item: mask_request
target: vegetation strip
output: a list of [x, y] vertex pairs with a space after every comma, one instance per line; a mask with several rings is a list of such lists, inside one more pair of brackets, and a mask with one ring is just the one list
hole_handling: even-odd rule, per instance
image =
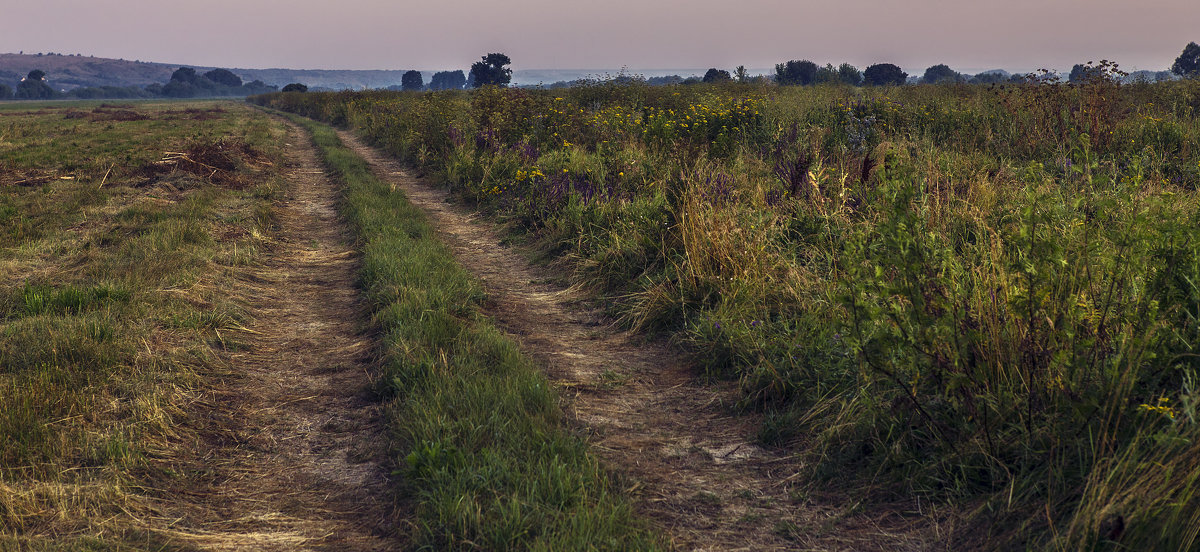
[[411, 537], [415, 548], [438, 550], [497, 549], [570, 550], [658, 549], [662, 542], [633, 517], [631, 507], [613, 479], [587, 453], [585, 444], [564, 430], [556, 395], [546, 379], [479, 311], [484, 294], [472, 275], [457, 265], [446, 247], [438, 242], [420, 210], [409, 204], [403, 195], [373, 177], [366, 163], [343, 146], [330, 127], [296, 118], [310, 130], [325, 162], [346, 186], [344, 213], [358, 236], [363, 253], [362, 284], [383, 340], [383, 388], [392, 395], [391, 418], [405, 477], [405, 494], [412, 499], [416, 520]]
[[962, 514], [952, 539], [967, 547], [1194, 547], [1200, 522], [1200, 386], [1200, 223], [1200, 80], [1123, 85], [1116, 67], [1102, 63], [1079, 82], [1065, 83], [1045, 74], [1001, 86], [936, 85], [916, 87], [777, 86], [736, 84], [657, 87], [613, 81], [550, 91], [483, 88], [467, 93], [399, 93], [275, 94], [253, 100], [355, 129], [373, 143], [438, 179], [456, 194], [523, 230], [581, 285], [604, 297], [632, 328], [667, 332], [692, 349], [710, 374], [738, 378], [745, 392], [744, 406], [765, 412], [761, 440], [806, 454], [810, 483], [852, 481], [872, 502], [902, 499]]

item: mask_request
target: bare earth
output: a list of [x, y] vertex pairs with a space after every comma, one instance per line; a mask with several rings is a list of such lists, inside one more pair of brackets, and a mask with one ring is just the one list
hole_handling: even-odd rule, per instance
[[497, 227], [446, 201], [446, 191], [429, 186], [409, 174], [399, 163], [368, 147], [349, 132], [340, 132], [342, 141], [369, 162], [378, 177], [404, 191], [411, 201], [425, 210], [459, 262], [480, 277], [489, 295], [488, 314], [521, 343], [523, 350], [541, 363], [566, 397], [573, 422], [608, 466], [628, 480], [640, 512], [660, 526], [679, 550], [921, 550], [935, 548], [936, 532], [927, 521], [911, 515], [853, 513], [853, 506], [812, 497], [794, 481], [799, 461], [783, 452], [761, 448], [750, 440], [757, 430], [757, 418], [730, 412], [738, 394], [734, 387], [700, 383], [683, 357], [662, 343], [648, 343], [616, 328], [599, 313], [582, 305], [570, 291], [546, 282], [556, 280], [548, 269], [533, 266], [519, 253], [504, 246]]
[[205, 452], [204, 458], [193, 458], [184, 469], [203, 469], [204, 487], [165, 497], [158, 526], [169, 525], [166, 534], [204, 550], [271, 551], [377, 551], [398, 549], [390, 487], [382, 406], [370, 391], [371, 340], [358, 332], [363, 313], [354, 284], [358, 262], [347, 231], [336, 210], [337, 189], [325, 176], [309, 136], [294, 125], [288, 142], [288, 198], [277, 208], [278, 234], [264, 266], [246, 269], [232, 293], [247, 303], [252, 319], [230, 337], [242, 345], [229, 354], [233, 375], [223, 388], [198, 403], [209, 419], [203, 442], [191, 448]]

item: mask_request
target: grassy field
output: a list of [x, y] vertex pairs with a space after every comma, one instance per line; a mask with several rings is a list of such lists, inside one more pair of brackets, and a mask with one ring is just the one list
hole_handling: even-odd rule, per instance
[[521, 353], [515, 344], [480, 314], [484, 294], [475, 278], [455, 262], [421, 212], [390, 186], [374, 178], [365, 162], [343, 146], [330, 127], [302, 120], [312, 134], [324, 160], [346, 188], [344, 211], [360, 241], [363, 257], [362, 284], [382, 340], [384, 363], [382, 382], [392, 401], [389, 411], [404, 474], [402, 494], [415, 510], [410, 546], [423, 550], [653, 550], [662, 548], [662, 541], [638, 521], [618, 484], [586, 451], [586, 445], [563, 428], [557, 396], [547, 379]]
[[1200, 342], [1200, 81], [1121, 85], [1106, 75], [1079, 86], [1039, 79], [1023, 85], [901, 87], [897, 88], [595, 85], [556, 91], [488, 89], [465, 93], [276, 94], [254, 101], [354, 129], [512, 226], [573, 274], [573, 281], [613, 300], [613, 313], [634, 328], [668, 334], [691, 351], [707, 374], [740, 380], [746, 408], [764, 411], [760, 441], [811, 456], [810, 480], [860, 488], [867, 498], [914, 500], [963, 513], [956, 543], [1003, 549], [1196, 549], [1200, 520], [1197, 367]]
[[190, 474], [177, 472], [204, 421], [193, 419], [192, 405], [216, 379], [229, 373], [221, 352], [239, 346], [229, 331], [239, 328], [244, 312], [224, 290], [230, 269], [257, 261], [271, 233], [271, 204], [283, 183], [275, 165], [282, 126], [261, 113], [238, 104], [192, 103], [113, 105], [96, 103], [0, 105], [0, 550], [113, 550], [170, 548], [156, 506], [171, 498], [169, 489], [186, 487]]

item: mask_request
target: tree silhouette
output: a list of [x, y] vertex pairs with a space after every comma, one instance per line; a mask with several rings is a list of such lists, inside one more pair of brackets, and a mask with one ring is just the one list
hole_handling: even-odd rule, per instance
[[1190, 42], [1184, 49], [1180, 56], [1177, 58], [1171, 68], [1171, 72], [1186, 78], [1200, 78], [1200, 45], [1194, 42]]
[[945, 64], [939, 64], [927, 68], [921, 80], [925, 83], [930, 84], [963, 82], [963, 75], [953, 70]]
[[490, 53], [482, 57], [482, 61], [473, 63], [470, 70], [470, 81], [473, 87], [477, 88], [488, 85], [505, 86], [510, 83], [512, 70], [504, 66], [511, 64], [510, 58], [502, 53]]
[[839, 80], [843, 83], [855, 86], [858, 86], [862, 84], [863, 77], [861, 72], [854, 66], [848, 63], [843, 63], [838, 67]]
[[243, 84], [242, 79], [230, 71], [225, 69], [215, 69], [204, 73], [203, 76], [213, 82], [222, 85], [232, 87], [239, 87]]
[[466, 77], [461, 69], [454, 71], [446, 71], [436, 72], [431, 78], [429, 85], [430, 90], [455, 90], [464, 88], [466, 84]]
[[729, 72], [725, 70], [721, 70], [714, 68], [710, 68], [705, 74], [702, 79], [704, 83], [725, 82], [732, 80], [732, 78]]
[[818, 67], [814, 62], [806, 60], [792, 60], [785, 63], [780, 63], [775, 66], [776, 78], [776, 82], [781, 85], [809, 85], [815, 83]]
[[281, 92], [307, 92], [308, 88], [307, 86], [301, 83], [291, 83], [284, 86]]
[[402, 75], [401, 84], [403, 90], [408, 91], [419, 91], [423, 89], [424, 85], [421, 71], [411, 70], [406, 72]]
[[863, 74], [866, 83], [873, 86], [898, 85], [902, 85], [906, 82], [907, 74], [899, 67], [893, 64], [887, 63], [881, 63], [868, 66]]

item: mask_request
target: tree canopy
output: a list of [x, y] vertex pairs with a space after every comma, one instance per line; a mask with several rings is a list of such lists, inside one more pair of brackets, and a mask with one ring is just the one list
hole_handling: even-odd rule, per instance
[[305, 84], [299, 83], [291, 83], [283, 86], [282, 92], [307, 92], [308, 88]]
[[704, 83], [724, 82], [728, 82], [732, 80], [731, 74], [727, 71], [714, 68], [710, 68], [705, 74], [702, 79]]
[[881, 63], [868, 66], [863, 74], [866, 83], [873, 86], [897, 85], [901, 85], [905, 84], [908, 75], [899, 66], [888, 63]]
[[431, 78], [429, 85], [430, 90], [442, 90], [461, 89], [465, 87], [466, 83], [466, 76], [462, 70], [446, 71], [436, 72]]
[[402, 75], [401, 82], [402, 89], [406, 91], [421, 91], [424, 87], [423, 79], [421, 72], [416, 70], [409, 70]]
[[35, 69], [28, 73], [26, 79], [34, 81], [42, 81], [46, 79], [46, 74], [43, 70]]
[[0, 100], [5, 100], [13, 98], [13, 89], [9, 86], [5, 84], [0, 83]]
[[814, 62], [806, 60], [792, 60], [785, 63], [780, 63], [775, 66], [775, 72], [776, 82], [781, 85], [809, 85], [815, 83], [818, 67]]
[[504, 66], [511, 64], [511, 60], [508, 56], [501, 53], [490, 53], [482, 57], [482, 61], [476, 62], [470, 68], [470, 81], [475, 88], [490, 85], [505, 86], [511, 82], [511, 69]]
[[17, 85], [15, 93], [15, 97], [19, 99], [52, 99], [56, 94], [55, 90], [42, 80], [26, 79]]
[[222, 85], [232, 87], [240, 87], [243, 83], [241, 78], [227, 69], [214, 69], [204, 73], [204, 77], [213, 82]]
[[1175, 60], [1171, 68], [1171, 72], [1186, 78], [1200, 78], [1200, 45], [1194, 42], [1190, 42], [1184, 49], [1180, 56]]
[[921, 81], [928, 84], [951, 83], [963, 82], [965, 79], [963, 75], [955, 71], [945, 64], [937, 64], [926, 69]]

